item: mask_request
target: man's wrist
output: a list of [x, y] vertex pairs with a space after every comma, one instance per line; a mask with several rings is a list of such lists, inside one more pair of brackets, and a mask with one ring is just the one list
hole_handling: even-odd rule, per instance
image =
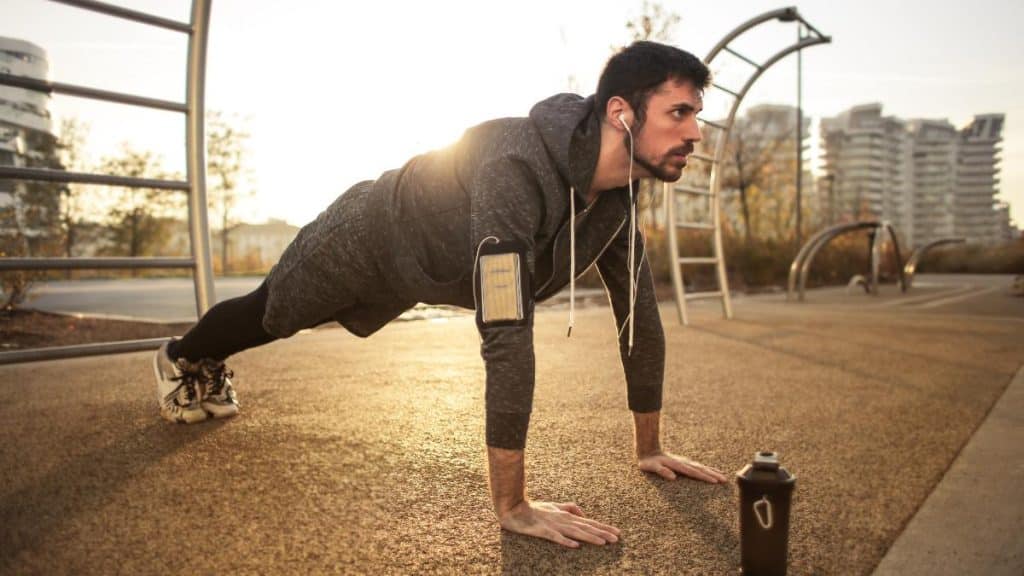
[[660, 435], [660, 411], [654, 411], [645, 413], [633, 412], [635, 432], [635, 454], [638, 459], [657, 454], [661, 452]]
[[490, 446], [487, 448], [490, 488], [494, 511], [499, 520], [511, 513], [516, 507], [522, 505], [526, 499], [524, 475], [524, 450], [513, 450]]

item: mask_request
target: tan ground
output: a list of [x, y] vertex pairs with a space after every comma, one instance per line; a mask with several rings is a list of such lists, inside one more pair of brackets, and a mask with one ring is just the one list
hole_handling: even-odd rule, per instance
[[[631, 459], [631, 430], [609, 309], [580, 311], [572, 340], [564, 339], [566, 315], [560, 309], [539, 312], [536, 333], [538, 380], [527, 458], [530, 492], [534, 498], [577, 501], [588, 514], [623, 529], [621, 544], [572, 550], [499, 531], [489, 507], [483, 456], [483, 372], [472, 318], [393, 324], [366, 341], [340, 330], [321, 330], [244, 353], [232, 361], [244, 413], [233, 421], [178, 427], [157, 419], [149, 353], [0, 367], [0, 572], [9, 573], [81, 574], [198, 572], [311, 573], [595, 573], [734, 574], [739, 561], [736, 488], [660, 480], [637, 471]], [[673, 307], [663, 307], [669, 352], [664, 413], [665, 447], [732, 472], [760, 449], [775, 449], [798, 479], [791, 540], [791, 574], [868, 574], [930, 491], [1024, 360], [1020, 319], [974, 317], [961, 321], [944, 314], [741, 302], [734, 321], [722, 321], [712, 308], [698, 312], [690, 328], [675, 325]]]

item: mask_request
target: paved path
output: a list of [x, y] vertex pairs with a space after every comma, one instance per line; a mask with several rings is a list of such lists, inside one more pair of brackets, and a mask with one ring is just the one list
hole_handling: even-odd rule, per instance
[[[736, 488], [660, 480], [637, 471], [631, 459], [631, 428], [609, 309], [579, 310], [572, 339], [565, 339], [565, 310], [541, 310], [536, 321], [537, 387], [527, 458], [530, 492], [536, 499], [575, 500], [590, 514], [624, 530], [621, 544], [572, 550], [500, 531], [490, 511], [483, 456], [483, 370], [471, 317], [393, 324], [365, 341], [338, 329], [316, 330], [233, 358], [244, 413], [236, 420], [185, 427], [166, 424], [156, 418], [148, 353], [0, 366], [0, 573], [79, 574], [198, 572], [317, 573], [729, 574], [738, 566]], [[786, 466], [799, 476], [791, 537], [791, 574], [870, 574], [955, 460], [1024, 361], [1021, 318], [808, 301], [807, 306], [750, 298], [736, 300], [736, 320], [722, 321], [714, 307], [697, 307], [691, 328], [676, 326], [672, 304], [662, 306], [668, 349], [663, 438], [666, 447], [733, 472], [760, 449], [778, 449]], [[1020, 501], [1003, 503], [1020, 513]]]
[[[29, 306], [46, 311], [165, 322], [195, 322], [194, 288], [190, 278], [165, 278], [160, 279], [56, 281], [38, 284]], [[842, 287], [813, 290], [808, 297], [807, 305], [823, 304], [875, 308], [898, 308], [904, 311], [950, 312], [986, 315], [1024, 317], [1024, 298], [1005, 298], [1014, 276], [1006, 275], [918, 275], [911, 291], [902, 295], [894, 285], [884, 285], [880, 297], [867, 296], [860, 290], [850, 291]], [[248, 293], [259, 285], [262, 277], [218, 277], [215, 284], [218, 301]], [[596, 291], [599, 302], [604, 300], [603, 290], [580, 291], [578, 298], [592, 296]], [[757, 295], [753, 299], [782, 302], [784, 295]], [[432, 315], [422, 306], [409, 318]], [[696, 302], [697, 307], [709, 307], [711, 301]]]
[[[191, 278], [144, 278], [140, 279], [58, 281], [40, 283], [34, 287], [28, 306], [45, 311], [122, 319], [164, 322], [194, 322], [196, 317], [194, 285]], [[245, 294], [257, 288], [263, 277], [217, 277], [215, 281], [215, 292], [219, 301]]]
[[1024, 368], [1022, 368], [997, 404], [958, 456], [949, 470], [886, 555], [876, 571], [876, 576], [945, 575], [982, 574], [988, 576], [1018, 576], [1024, 573], [1024, 507], [1019, 503], [1024, 502]]

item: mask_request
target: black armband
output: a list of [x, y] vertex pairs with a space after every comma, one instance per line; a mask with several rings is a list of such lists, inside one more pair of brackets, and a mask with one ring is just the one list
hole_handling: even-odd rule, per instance
[[476, 305], [476, 320], [478, 327], [524, 325], [533, 309], [531, 277], [528, 265], [526, 247], [519, 241], [500, 241], [491, 237], [481, 241], [477, 248], [474, 279], [474, 293]]

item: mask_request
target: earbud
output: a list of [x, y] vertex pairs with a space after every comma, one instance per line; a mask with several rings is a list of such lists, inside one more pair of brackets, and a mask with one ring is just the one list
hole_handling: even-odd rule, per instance
[[632, 133], [630, 128], [625, 119], [624, 113], [620, 113], [617, 118], [632, 139]]

